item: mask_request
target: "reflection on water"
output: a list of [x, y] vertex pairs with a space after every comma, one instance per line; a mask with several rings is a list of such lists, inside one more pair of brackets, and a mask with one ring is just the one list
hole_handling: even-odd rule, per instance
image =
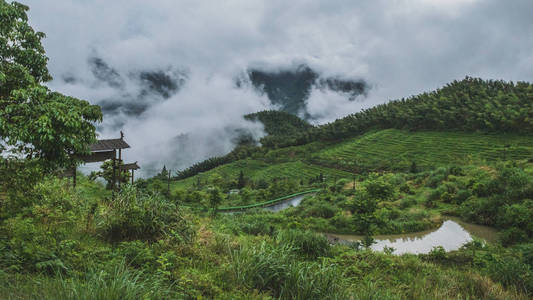
[[298, 206], [301, 202], [307, 195], [300, 195], [295, 197], [294, 197], [271, 206], [266, 207], [263, 209], [268, 210], [275, 212], [286, 209], [286, 208]]
[[[371, 246], [372, 250], [383, 251], [384, 247], [391, 247], [395, 249], [393, 254], [400, 254], [409, 253], [416, 254], [429, 253], [434, 247], [441, 246], [447, 251], [457, 250], [463, 245], [471, 241], [473, 236], [492, 242], [497, 238], [497, 234], [495, 230], [489, 227], [465, 223], [456, 218], [449, 218], [443, 222], [440, 228], [433, 230], [407, 234], [374, 236], [376, 243]], [[345, 241], [359, 241], [363, 237], [354, 235], [343, 235], [333, 234], [333, 236]]]

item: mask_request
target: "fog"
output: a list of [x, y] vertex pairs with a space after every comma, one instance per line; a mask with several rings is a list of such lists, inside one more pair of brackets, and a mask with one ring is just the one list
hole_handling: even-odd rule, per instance
[[[504, 1], [487, 0], [303, 1], [270, 1], [232, 0], [228, 1], [120, 0], [58, 0], [52, 1], [20, 0], [30, 6], [30, 22], [34, 28], [47, 34], [43, 43], [50, 59], [49, 68], [55, 79], [48, 84], [52, 89], [102, 105], [105, 121], [97, 126], [101, 138], [117, 137], [122, 129], [131, 148], [124, 153], [127, 162], [139, 161], [144, 175], [155, 174], [164, 164], [176, 171], [213, 155], [223, 155], [231, 150], [238, 135], [244, 131], [259, 139], [264, 133], [261, 125], [243, 120], [242, 115], [266, 109], [286, 109], [318, 125], [373, 105], [435, 89], [451, 81], [469, 76], [496, 79], [532, 81], [533, 75], [533, 22], [531, 16], [533, 0]], [[334, 80], [344, 83], [357, 83], [364, 88], [355, 93], [340, 90], [323, 83]], [[281, 78], [293, 78], [284, 89], [278, 88]], [[283, 95], [298, 95], [289, 108]], [[253, 82], [253, 78], [269, 79], [275, 86]], [[262, 76], [250, 77], [254, 69]], [[311, 71], [298, 74], [303, 66]]]

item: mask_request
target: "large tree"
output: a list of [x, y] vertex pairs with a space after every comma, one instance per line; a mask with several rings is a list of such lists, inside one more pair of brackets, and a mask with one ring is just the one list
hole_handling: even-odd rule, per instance
[[8, 152], [25, 157], [39, 160], [46, 168], [54, 168], [60, 166], [66, 166], [73, 163], [70, 153], [87, 153], [89, 144], [95, 141], [95, 129], [94, 122], [101, 121], [102, 115], [100, 107], [78, 99], [50, 91], [44, 84], [52, 79], [47, 68], [48, 59], [40, 40], [45, 37], [44, 33], [35, 31], [28, 23], [28, 7], [16, 2], [9, 3], [4, 0], [0, 0], [0, 139], [1, 143], [0, 150], [4, 155]]

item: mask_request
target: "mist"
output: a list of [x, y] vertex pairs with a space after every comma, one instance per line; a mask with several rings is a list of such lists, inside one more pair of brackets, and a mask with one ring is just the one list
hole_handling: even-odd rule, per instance
[[287, 110], [318, 125], [377, 104], [435, 89], [451, 81], [469, 76], [496, 79], [532, 81], [533, 75], [532, 1], [460, 0], [336, 1], [210, 1], [70, 0], [42, 1], [21, 1], [30, 6], [30, 22], [34, 28], [47, 34], [43, 43], [50, 59], [49, 68], [55, 79], [48, 84], [51, 89], [101, 105], [104, 113], [104, 122], [98, 125], [99, 138], [117, 138], [121, 129], [132, 148], [125, 151], [126, 162], [138, 161], [143, 175], [153, 175], [165, 165], [174, 170], [182, 169], [200, 160], [231, 151], [238, 136], [244, 132], [258, 139], [264, 134], [262, 125], [243, 120], [242, 115], [266, 109]]

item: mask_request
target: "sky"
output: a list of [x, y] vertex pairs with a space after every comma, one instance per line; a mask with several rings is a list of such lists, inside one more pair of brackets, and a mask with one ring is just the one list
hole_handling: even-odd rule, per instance
[[[262, 125], [243, 120], [242, 115], [262, 110], [278, 108], [264, 94], [251, 87], [236, 87], [234, 80], [254, 67], [271, 72], [291, 69], [304, 63], [323, 77], [331, 76], [365, 81], [369, 91], [353, 100], [341, 93], [313, 88], [304, 105], [314, 124], [321, 124], [377, 104], [435, 89], [466, 76], [517, 81], [533, 81], [533, 0], [383, 0], [265, 1], [243, 0], [212, 1], [182, 0], [53, 0], [18, 0], [30, 7], [30, 23], [36, 30], [45, 32], [47, 36], [43, 41], [49, 59], [49, 70], [55, 79], [47, 84], [51, 89], [98, 104], [106, 105], [104, 122], [97, 127], [101, 138], [117, 137], [122, 129], [131, 147], [123, 153], [128, 161], [138, 161], [145, 175], [152, 174], [164, 165], [173, 169], [182, 169], [209, 156], [226, 154], [234, 147], [236, 135], [243, 130], [257, 138], [263, 135]], [[154, 92], [145, 74], [163, 74], [179, 83], [168, 93]], [[118, 105], [134, 105], [135, 113], [112, 109]]]

